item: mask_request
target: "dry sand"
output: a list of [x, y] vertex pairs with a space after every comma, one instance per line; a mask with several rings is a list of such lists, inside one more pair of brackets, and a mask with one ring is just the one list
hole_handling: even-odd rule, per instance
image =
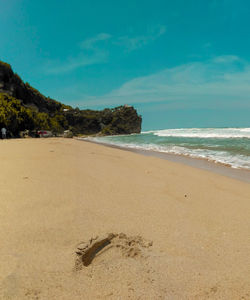
[[[168, 161], [76, 140], [56, 139], [28, 139], [0, 141], [0, 299], [250, 299], [250, 184], [231, 179], [217, 174]], [[120, 234], [107, 237], [107, 233]]]

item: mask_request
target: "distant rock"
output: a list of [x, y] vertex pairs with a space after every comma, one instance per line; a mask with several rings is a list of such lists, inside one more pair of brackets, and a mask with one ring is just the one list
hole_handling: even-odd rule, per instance
[[69, 130], [65, 130], [63, 136], [65, 138], [73, 138], [73, 132]]

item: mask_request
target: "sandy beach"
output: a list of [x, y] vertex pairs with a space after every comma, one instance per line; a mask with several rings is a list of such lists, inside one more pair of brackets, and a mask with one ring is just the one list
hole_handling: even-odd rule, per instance
[[[0, 299], [250, 299], [250, 184], [211, 172], [182, 164], [118, 149], [72, 139], [50, 138], [52, 139], [21, 139], [0, 141], [1, 172], [0, 177]], [[88, 265], [84, 265], [84, 251], [91, 248], [99, 238], [103, 241], [110, 233], [115, 237], [100, 245]]]

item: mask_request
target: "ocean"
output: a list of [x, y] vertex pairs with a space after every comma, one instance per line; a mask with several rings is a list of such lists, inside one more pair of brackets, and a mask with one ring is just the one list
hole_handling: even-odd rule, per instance
[[229, 166], [233, 168], [245, 169], [250, 170], [250, 128], [185, 128], [181, 129], [169, 129], [148, 131], [138, 134], [98, 137], [92, 137], [87, 139], [97, 142], [109, 144], [127, 148], [141, 149], [185, 156], [204, 159]]

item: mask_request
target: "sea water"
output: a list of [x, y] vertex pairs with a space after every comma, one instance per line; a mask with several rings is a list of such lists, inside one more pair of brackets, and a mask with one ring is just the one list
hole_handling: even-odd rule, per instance
[[185, 128], [181, 129], [171, 129], [148, 131], [137, 134], [99, 137], [93, 137], [88, 139], [97, 142], [120, 146], [121, 147], [155, 151], [198, 158], [202, 158], [211, 161], [228, 165], [234, 168], [250, 169], [250, 128]]

